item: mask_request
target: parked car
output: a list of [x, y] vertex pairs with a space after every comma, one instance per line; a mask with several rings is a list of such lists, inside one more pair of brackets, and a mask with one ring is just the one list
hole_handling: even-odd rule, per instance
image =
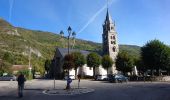
[[95, 80], [106, 80], [107, 79], [107, 75], [96, 75]]
[[[71, 79], [75, 79], [75, 75], [69, 75], [69, 76]], [[68, 76], [67, 74], [64, 78], [66, 81], [68, 78]]]
[[0, 81], [16, 81], [16, 76], [12, 75], [4, 75], [6, 76], [1, 76], [0, 79]]
[[114, 83], [123, 82], [128, 82], [128, 77], [124, 77], [126, 76], [119, 74], [115, 74], [117, 75], [108, 75], [108, 78], [109, 82], [116, 82]]

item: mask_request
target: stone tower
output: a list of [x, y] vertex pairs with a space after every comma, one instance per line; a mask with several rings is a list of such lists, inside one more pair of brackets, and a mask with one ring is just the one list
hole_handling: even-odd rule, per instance
[[[103, 32], [102, 36], [103, 40], [103, 55], [109, 55], [113, 60], [115, 62], [117, 54], [118, 54], [119, 50], [117, 39], [117, 32], [115, 30], [115, 22], [113, 22], [108, 10], [107, 8], [107, 11], [106, 18], [103, 25]], [[109, 74], [112, 74], [117, 73], [116, 68], [114, 63], [112, 67], [112, 68], [109, 69]]]

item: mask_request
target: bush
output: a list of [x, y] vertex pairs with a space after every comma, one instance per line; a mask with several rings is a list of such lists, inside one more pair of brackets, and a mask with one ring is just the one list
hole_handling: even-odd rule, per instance
[[19, 75], [21, 73], [27, 78], [25, 79], [30, 79], [28, 80], [32, 79], [32, 73], [30, 77], [30, 75], [29, 72], [30, 74], [29, 70], [21, 70], [23, 71], [19, 71], [17, 74]]

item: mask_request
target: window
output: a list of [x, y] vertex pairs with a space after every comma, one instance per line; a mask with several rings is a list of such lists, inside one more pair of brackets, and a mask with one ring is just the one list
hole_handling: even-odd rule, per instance
[[116, 51], [115, 48], [115, 47], [112, 48], [113, 50], [114, 53]]
[[115, 36], [112, 36], [112, 39], [115, 39]]
[[111, 41], [111, 44], [116, 44], [116, 42], [115, 41]]

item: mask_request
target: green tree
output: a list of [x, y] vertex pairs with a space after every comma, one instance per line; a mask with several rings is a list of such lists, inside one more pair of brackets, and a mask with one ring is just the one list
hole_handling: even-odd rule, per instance
[[74, 52], [72, 53], [74, 65], [75, 71], [75, 78], [77, 75], [77, 69], [78, 67], [82, 67], [85, 63], [85, 59], [84, 55], [79, 52]]
[[51, 62], [51, 60], [46, 60], [45, 63], [44, 68], [45, 66], [45, 71], [46, 71], [48, 75], [49, 73]]
[[73, 55], [69, 54], [67, 54], [68, 55], [65, 55], [64, 59], [63, 70], [64, 68], [67, 72], [69, 76], [69, 70], [73, 68], [74, 68], [75, 65], [74, 64]]
[[134, 58], [134, 65], [136, 65], [139, 75], [144, 75], [145, 71], [146, 73], [146, 68], [141, 58]]
[[122, 71], [125, 75], [127, 72], [131, 72], [132, 70], [133, 65], [133, 61], [132, 57], [130, 57], [128, 53], [125, 51], [121, 51], [123, 52], [119, 52], [119, 53], [116, 60], [116, 67], [118, 71]]
[[166, 63], [167, 61], [166, 66], [167, 64], [166, 69], [168, 73], [169, 76], [170, 74], [170, 47], [168, 47], [167, 50], [167, 55], [168, 57]]
[[5, 52], [3, 56], [3, 60], [4, 60], [8, 62], [13, 63], [13, 55], [10, 53], [9, 52]]
[[2, 61], [1, 59], [0, 64], [0, 76], [4, 73], [12, 73], [11, 68], [12, 65], [9, 63], [5, 61]]
[[108, 70], [111, 66], [112, 68], [113, 63], [114, 63], [112, 59], [109, 55], [104, 55], [102, 58], [102, 67], [107, 70], [107, 74], [108, 74]]
[[163, 43], [158, 40], [152, 40], [150, 41], [144, 45], [141, 49], [141, 53], [142, 59], [144, 63], [144, 64], [148, 67], [146, 68], [151, 70], [151, 75], [153, 75], [153, 70], [156, 70], [157, 71], [157, 75], [160, 75], [160, 69], [165, 69], [169, 64], [168, 65], [169, 61], [169, 55], [168, 48], [170, 48]]
[[100, 56], [96, 53], [91, 53], [87, 55], [87, 64], [88, 66], [93, 68], [93, 76], [95, 76], [95, 69], [97, 66], [98, 68], [101, 63], [101, 59]]

